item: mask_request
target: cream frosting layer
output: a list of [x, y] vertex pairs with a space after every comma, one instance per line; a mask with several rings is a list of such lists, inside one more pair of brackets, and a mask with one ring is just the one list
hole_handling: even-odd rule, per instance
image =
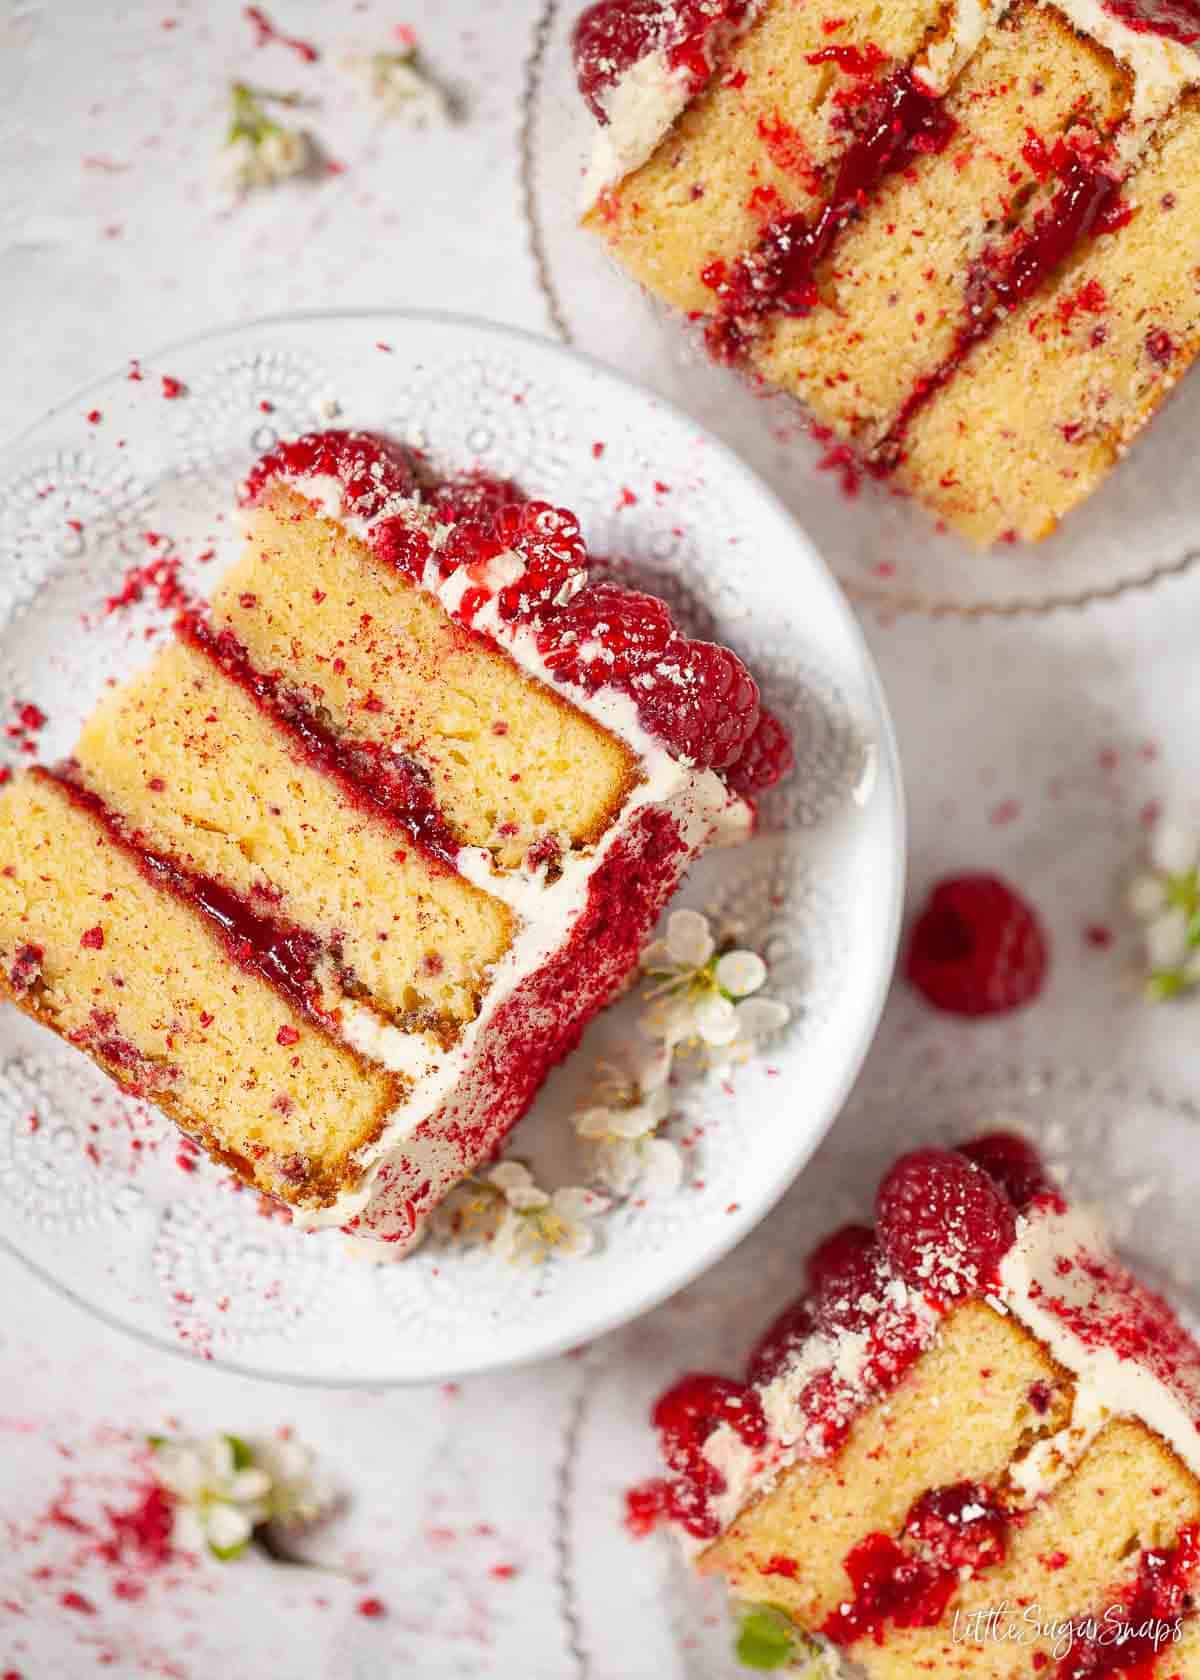
[[[343, 1004], [341, 1029], [355, 1050], [412, 1081], [407, 1097], [386, 1120], [379, 1137], [356, 1156], [363, 1178], [324, 1209], [293, 1207], [293, 1221], [299, 1228], [328, 1228], [356, 1222], [356, 1235], [371, 1236], [383, 1176], [390, 1160], [400, 1154], [437, 1177], [459, 1177], [451, 1149], [434, 1138], [413, 1140], [412, 1133], [443, 1108], [470, 1077], [487, 1029], [501, 1007], [569, 941], [576, 922], [586, 907], [592, 877], [645, 811], [653, 807], [671, 816], [689, 860], [711, 844], [731, 844], [748, 837], [754, 822], [750, 805], [727, 788], [715, 771], [699, 769], [673, 756], [641, 723], [633, 699], [613, 686], [590, 693], [552, 677], [530, 628], [501, 619], [494, 595], [520, 578], [525, 562], [511, 551], [492, 558], [482, 576], [474, 567], [469, 581], [460, 569], [443, 580], [435, 558], [451, 527], [439, 524], [419, 499], [394, 496], [369, 520], [348, 507], [341, 481], [332, 475], [285, 477], [279, 482], [368, 545], [376, 525], [399, 515], [428, 530], [434, 545], [420, 585], [452, 614], [467, 586], [491, 590], [491, 598], [473, 615], [473, 627], [503, 649], [526, 674], [562, 695], [630, 748], [639, 761], [640, 776], [608, 830], [593, 847], [564, 855], [558, 880], [549, 885], [545, 864], [535, 871], [498, 869], [486, 848], [461, 847], [456, 869], [468, 880], [512, 909], [517, 930], [510, 948], [492, 968], [480, 1012], [447, 1051], [428, 1034], [403, 1032], [360, 1003]], [[383, 1222], [376, 1233], [391, 1240], [397, 1233]]]

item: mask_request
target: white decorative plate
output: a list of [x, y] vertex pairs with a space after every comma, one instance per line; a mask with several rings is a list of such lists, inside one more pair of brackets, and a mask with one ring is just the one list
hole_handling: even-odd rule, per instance
[[1200, 1181], [1197, 1108], [1133, 1081], [1068, 1069], [1018, 1069], [984, 1065], [969, 1076], [921, 1075], [865, 1084], [770, 1222], [733, 1255], [668, 1304], [595, 1349], [569, 1418], [557, 1507], [560, 1602], [580, 1680], [638, 1673], [670, 1680], [736, 1680], [749, 1674], [732, 1656], [732, 1626], [722, 1585], [696, 1578], [666, 1535], [636, 1543], [622, 1528], [623, 1491], [658, 1468], [648, 1413], [655, 1397], [686, 1369], [737, 1372], [758, 1335], [799, 1292], [804, 1259], [815, 1244], [840, 1222], [869, 1215], [877, 1182], [896, 1155], [922, 1142], [951, 1143], [997, 1127], [1015, 1127], [1035, 1139], [1056, 1176], [1073, 1196], [1101, 1208], [1117, 1245], [1144, 1278], [1171, 1298], [1195, 1331], [1200, 1240], [1194, 1213]]
[[597, 238], [578, 227], [579, 188], [595, 125], [575, 87], [570, 34], [586, 0], [542, 0], [526, 82], [522, 135], [523, 194], [533, 258], [550, 320], [563, 340], [601, 357], [694, 413], [760, 473], [798, 518], [851, 596], [887, 614], [911, 611], [968, 618], [1041, 612], [1107, 598], [1188, 569], [1200, 555], [1200, 541], [1191, 471], [1200, 398], [1200, 375], [1184, 384], [1107, 483], [1046, 542], [978, 553], [950, 534], [940, 534], [923, 510], [867, 479], [850, 498], [840, 487], [841, 473], [820, 467], [829, 450], [810, 436], [802, 409], [791, 398], [763, 393], [731, 371], [713, 364], [677, 316], [660, 306], [618, 269]]
[[[592, 548], [673, 602], [681, 619], [744, 653], [796, 737], [797, 773], [764, 803], [761, 833], [744, 848], [705, 860], [681, 900], [713, 911], [771, 963], [771, 991], [792, 1006], [792, 1022], [776, 1044], [730, 1077], [689, 1083], [674, 1130], [695, 1140], [683, 1189], [605, 1214], [594, 1254], [528, 1269], [432, 1242], [405, 1263], [372, 1264], [335, 1233], [300, 1236], [205, 1160], [189, 1160], [166, 1121], [122, 1097], [88, 1063], [9, 1009], [0, 1013], [0, 1239], [43, 1277], [102, 1317], [158, 1344], [280, 1380], [374, 1384], [430, 1380], [530, 1359], [579, 1344], [657, 1303], [713, 1262], [761, 1219], [806, 1161], [843, 1102], [874, 1031], [894, 959], [904, 862], [901, 803], [890, 723], [854, 618], [815, 553], [781, 506], [721, 445], [676, 411], [580, 356], [522, 334], [462, 319], [366, 312], [271, 320], [175, 346], [75, 397], [7, 449], [0, 468], [0, 726], [29, 700], [50, 715], [36, 742], [42, 758], [65, 755], [103, 682], [130, 669], [170, 622], [151, 585], [141, 601], [105, 612], [131, 566], [179, 557], [184, 581], [203, 590], [236, 544], [230, 505], [236, 478], [279, 434], [339, 422], [391, 431], [450, 466], [482, 465], [580, 511]], [[635, 1001], [608, 1012], [551, 1082], [511, 1143], [549, 1187], [579, 1180], [567, 1114], [603, 1047], [633, 1031]], [[185, 389], [164, 397], [163, 375]]]

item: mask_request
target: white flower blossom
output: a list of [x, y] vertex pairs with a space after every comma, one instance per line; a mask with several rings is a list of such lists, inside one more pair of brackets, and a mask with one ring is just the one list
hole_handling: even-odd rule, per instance
[[157, 1479], [175, 1499], [175, 1537], [180, 1545], [200, 1549], [206, 1547], [218, 1559], [229, 1560], [244, 1551], [257, 1527], [268, 1519], [271, 1478], [266, 1470], [254, 1463], [248, 1447], [235, 1437], [219, 1434], [204, 1440], [164, 1440], [155, 1444], [154, 1468]]
[[652, 981], [643, 1027], [649, 1036], [673, 1050], [677, 1046], [700, 1045], [711, 1062], [721, 1065], [750, 1055], [761, 1039], [784, 1025], [790, 1015], [787, 1007], [775, 1000], [753, 996], [767, 981], [766, 963], [753, 952], [733, 950], [718, 954], [707, 918], [698, 912], [680, 909], [669, 917], [665, 939], [653, 943], [643, 956], [643, 969]]
[[1200, 986], [1200, 831], [1172, 823], [1159, 823], [1151, 839], [1147, 868], [1133, 879], [1127, 893], [1127, 907], [1142, 926], [1147, 971], [1147, 995], [1157, 1002]]
[[468, 1179], [451, 1193], [431, 1216], [434, 1232], [444, 1240], [452, 1240], [470, 1247], [490, 1243], [498, 1255], [510, 1261], [543, 1261], [551, 1251], [564, 1257], [579, 1257], [591, 1251], [596, 1240], [588, 1221], [608, 1207], [606, 1199], [585, 1189], [569, 1187], [549, 1192], [538, 1186], [528, 1168], [519, 1161], [504, 1161], [480, 1175]]
[[231, 120], [220, 158], [222, 176], [230, 190], [240, 195], [304, 174], [313, 164], [315, 153], [311, 137], [302, 130], [285, 127], [268, 114], [268, 105], [294, 106], [302, 102], [297, 95], [271, 93], [237, 81], [231, 88]]
[[450, 104], [445, 93], [425, 67], [418, 48], [416, 37], [407, 32], [395, 49], [376, 52], [349, 60], [350, 67], [358, 72], [365, 82], [369, 94], [384, 116], [403, 120], [417, 127], [446, 121], [450, 114]]
[[577, 1135], [585, 1142], [591, 1171], [596, 1180], [617, 1195], [627, 1195], [639, 1182], [646, 1190], [667, 1191], [678, 1188], [683, 1176], [683, 1158], [674, 1143], [655, 1135], [671, 1111], [668, 1087], [672, 1052], [664, 1045], [646, 1045], [627, 1052], [620, 1062], [602, 1064], [600, 1078], [587, 1104], [575, 1111], [573, 1122]]
[[288, 1435], [254, 1443], [252, 1449], [255, 1464], [270, 1477], [269, 1520], [289, 1529], [305, 1528], [317, 1522], [334, 1504], [334, 1490], [317, 1469], [316, 1456], [310, 1448]]

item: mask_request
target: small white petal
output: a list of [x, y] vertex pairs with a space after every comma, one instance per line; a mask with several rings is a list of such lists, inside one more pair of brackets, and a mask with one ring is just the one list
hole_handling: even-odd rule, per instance
[[673, 962], [689, 969], [699, 969], [709, 960], [715, 947], [706, 917], [699, 912], [683, 909], [672, 913], [668, 922], [666, 941], [668, 953]]
[[638, 1179], [641, 1169], [640, 1154], [634, 1145], [624, 1140], [606, 1139], [594, 1150], [593, 1167], [597, 1179], [617, 1196], [626, 1196]]
[[588, 1217], [603, 1210], [604, 1201], [583, 1187], [565, 1187], [555, 1191], [550, 1200], [554, 1213], [566, 1223], [571, 1223]]
[[670, 1048], [695, 1036], [697, 1030], [692, 1005], [686, 997], [659, 999], [647, 1009], [641, 1019], [642, 1030], [651, 1038], [662, 1041], [665, 1046]]
[[586, 1222], [565, 1225], [563, 1233], [556, 1245], [556, 1252], [566, 1258], [581, 1258], [593, 1250], [596, 1240], [594, 1232]]
[[646, 947], [641, 956], [641, 966], [644, 971], [662, 972], [674, 966], [665, 940], [655, 940]]
[[518, 1185], [506, 1191], [506, 1199], [510, 1207], [519, 1213], [537, 1210], [546, 1206], [550, 1201], [549, 1195], [539, 1187], [532, 1185]]
[[1200, 861], [1200, 833], [1177, 824], [1165, 822], [1158, 824], [1151, 838], [1150, 855], [1154, 867], [1170, 875], [1184, 875], [1195, 869]]
[[1127, 891], [1127, 904], [1130, 911], [1137, 919], [1146, 920], [1153, 918], [1166, 906], [1166, 885], [1157, 876], [1142, 873], [1131, 882]]
[[487, 1175], [488, 1181], [507, 1195], [510, 1190], [530, 1185], [533, 1181], [531, 1172], [522, 1162], [508, 1161], [496, 1165]]
[[692, 1010], [696, 1030], [707, 1045], [718, 1046], [729, 1045], [738, 1035], [738, 1010], [730, 1000], [717, 994], [710, 994], [699, 1001]]
[[765, 1037], [783, 1027], [789, 1019], [790, 1012], [787, 1006], [775, 999], [755, 997], [738, 1006], [736, 1013], [739, 1035], [743, 1038], [752, 1041]]
[[252, 1522], [245, 1512], [237, 1506], [223, 1503], [217, 1503], [208, 1507], [203, 1520], [206, 1537], [210, 1544], [222, 1551], [227, 1551], [242, 1544], [249, 1539], [253, 1528]]
[[1182, 963], [1189, 953], [1188, 936], [1188, 917], [1182, 908], [1177, 907], [1164, 912], [1147, 925], [1144, 932], [1147, 959], [1151, 969], [1171, 969]]
[[715, 973], [718, 985], [725, 991], [735, 998], [745, 997], [761, 988], [767, 978], [767, 968], [761, 957], [754, 953], [746, 951], [730, 951], [720, 958], [716, 966]]
[[198, 1450], [189, 1443], [166, 1442], [156, 1450], [154, 1462], [155, 1475], [165, 1488], [182, 1500], [187, 1501], [195, 1498], [205, 1483], [207, 1470], [204, 1458]]
[[234, 1451], [228, 1439], [222, 1435], [215, 1435], [204, 1443], [201, 1450], [207, 1477], [217, 1483], [225, 1482], [234, 1474]]
[[641, 1148], [642, 1180], [647, 1189], [659, 1193], [668, 1193], [679, 1188], [683, 1178], [683, 1158], [679, 1149], [667, 1139], [649, 1139]]
[[177, 1502], [175, 1506], [172, 1528], [172, 1543], [182, 1551], [200, 1551], [205, 1543], [205, 1531], [200, 1519], [197, 1508], [194, 1504]]
[[600, 1139], [608, 1135], [611, 1130], [612, 1111], [602, 1107], [593, 1107], [578, 1112], [574, 1117], [574, 1128], [578, 1136], [587, 1139]]
[[662, 1044], [646, 1045], [635, 1045], [629, 1057], [631, 1074], [638, 1087], [647, 1098], [660, 1092], [664, 1095], [671, 1071], [672, 1059], [670, 1048]]
[[229, 1499], [239, 1503], [250, 1503], [261, 1500], [269, 1493], [272, 1484], [270, 1476], [259, 1467], [250, 1467], [236, 1472], [230, 1480], [228, 1488]]

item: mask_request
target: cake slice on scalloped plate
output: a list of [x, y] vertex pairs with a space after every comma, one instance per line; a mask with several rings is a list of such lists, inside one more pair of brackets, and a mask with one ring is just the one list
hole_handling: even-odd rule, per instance
[[1067, 1203], [1023, 1138], [995, 1132], [955, 1150], [920, 1149], [896, 1161], [879, 1186], [875, 1226], [844, 1226], [809, 1256], [805, 1291], [755, 1346], [743, 1380], [691, 1373], [660, 1397], [654, 1412], [666, 1474], [629, 1494], [630, 1523], [639, 1530], [670, 1524], [704, 1573], [723, 1576], [735, 1597], [756, 1608], [748, 1625], [783, 1660], [790, 1646], [823, 1673], [861, 1673], [873, 1680], [999, 1680], [1045, 1674], [1048, 1680], [1194, 1680], [1200, 1663], [1200, 1348], [1167, 1307], [1116, 1259], [1095, 1219]]
[[217, 1159], [290, 1209], [295, 1222], [406, 1244], [445, 1192], [493, 1154], [590, 1018], [629, 982], [660, 911], [699, 852], [752, 831], [752, 796], [790, 768], [790, 748], [741, 661], [727, 649], [686, 638], [659, 600], [588, 577], [586, 551], [573, 515], [476, 476], [432, 484], [385, 438], [329, 431], [287, 443], [258, 463], [245, 485], [246, 546], [204, 613], [191, 613], [149, 667], [104, 697], [67, 764], [29, 769], [0, 790], [0, 986], [23, 1010], [93, 1058], [125, 1087], [154, 1101]]

